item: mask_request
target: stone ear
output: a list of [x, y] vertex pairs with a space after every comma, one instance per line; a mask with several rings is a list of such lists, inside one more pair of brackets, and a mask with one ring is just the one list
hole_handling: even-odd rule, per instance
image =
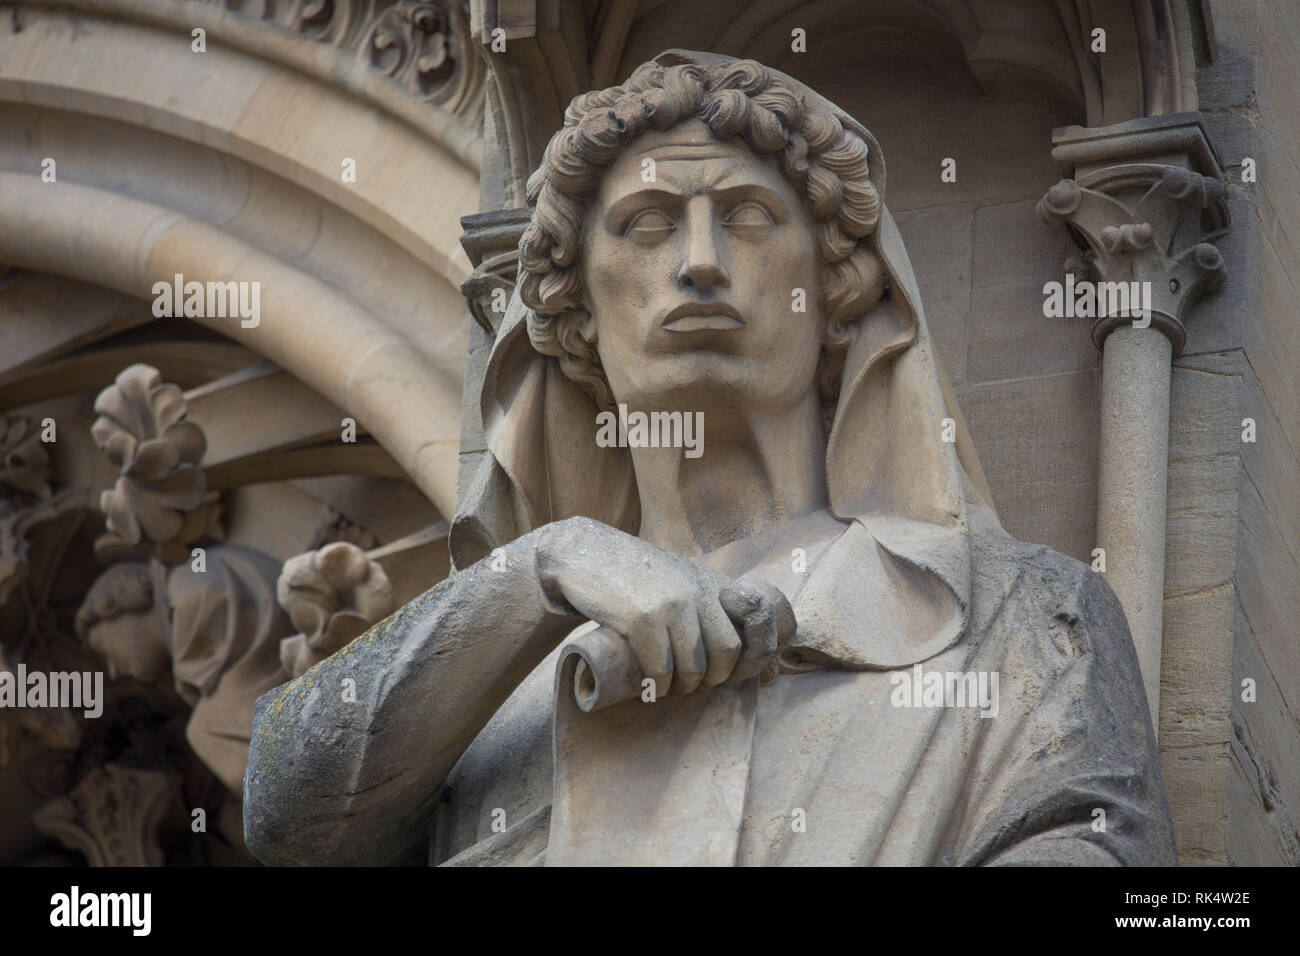
[[580, 311], [581, 318], [577, 322], [578, 331], [584, 341], [591, 345], [595, 345], [597, 338], [597, 323], [594, 317], [590, 312]]

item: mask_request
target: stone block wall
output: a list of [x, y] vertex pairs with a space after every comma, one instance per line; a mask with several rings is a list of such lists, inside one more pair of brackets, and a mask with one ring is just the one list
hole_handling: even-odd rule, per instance
[[[1199, 599], [1216, 622], [1212, 640], [1223, 695], [1206, 708], [1218, 730], [1214, 766], [1222, 771], [1222, 789], [1204, 807], [1206, 833], [1214, 833], [1219, 845], [1197, 849], [1218, 862], [1240, 865], [1300, 865], [1300, 587], [1300, 343], [1300, 305], [1297, 298], [1300, 257], [1300, 12], [1291, 0], [1244, 3], [1216, 0], [1199, 4], [1212, 45], [1197, 74], [1202, 106], [1230, 176], [1234, 197], [1233, 285], [1214, 306], [1215, 323], [1202, 348], [1179, 363], [1184, 390], [1203, 389], [1205, 379], [1217, 375], [1215, 407], [1197, 409], [1222, 420], [1223, 433], [1201, 443], [1200, 461], [1206, 465], [1216, 455], [1224, 477], [1235, 477], [1235, 495], [1218, 494], [1215, 507], [1232, 517], [1204, 529], [1204, 543], [1181, 548], [1187, 556], [1213, 551], [1222, 566], [1219, 542], [1230, 534], [1234, 542], [1231, 564], [1204, 572]], [[1255, 422], [1256, 441], [1241, 441], [1242, 419]], [[1166, 629], [1179, 601], [1167, 584]], [[1181, 415], [1176, 420], [1188, 434], [1197, 423]], [[1246, 158], [1254, 159], [1255, 183], [1248, 180]]]

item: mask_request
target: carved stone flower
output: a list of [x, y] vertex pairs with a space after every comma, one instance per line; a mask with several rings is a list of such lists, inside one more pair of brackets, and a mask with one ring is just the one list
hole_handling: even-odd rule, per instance
[[98, 416], [91, 429], [95, 442], [121, 470], [114, 487], [100, 495], [108, 529], [130, 544], [138, 544], [143, 537], [158, 543], [192, 540], [202, 534], [208, 518], [206, 510], [197, 510], [204, 501], [206, 478], [197, 465], [206, 450], [206, 441], [199, 427], [183, 420], [187, 409], [179, 386], [162, 382], [159, 370], [137, 363], [118, 375], [115, 384], [101, 392], [93, 406]]
[[335, 542], [318, 550], [298, 555], [285, 562], [277, 586], [277, 599], [301, 633], [281, 642], [281, 657], [287, 670], [295, 677], [320, 660], [340, 649], [395, 609], [393, 589], [382, 567], [351, 542]]

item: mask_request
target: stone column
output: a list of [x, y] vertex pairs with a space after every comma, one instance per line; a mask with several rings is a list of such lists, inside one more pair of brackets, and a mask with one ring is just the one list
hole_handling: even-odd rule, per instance
[[1108, 579], [1125, 608], [1136, 646], [1154, 723], [1158, 723], [1158, 709], [1164, 573], [1164, 548], [1172, 344], [1168, 338], [1156, 329], [1126, 326], [1117, 329], [1104, 342], [1096, 543], [1105, 551]]
[[1065, 296], [1081, 306], [1074, 314], [1087, 316], [1087, 284], [1091, 285], [1096, 318], [1091, 333], [1103, 359], [1097, 534], [1097, 546], [1103, 550], [1107, 580], [1125, 608], [1146, 687], [1153, 722], [1158, 728], [1165, 550], [1165, 531], [1171, 363], [1186, 341], [1185, 320], [1198, 298], [1222, 285], [1226, 269], [1214, 241], [1227, 232], [1226, 189], [1220, 163], [1208, 140], [1199, 112], [1139, 119], [1103, 128], [1066, 127], [1055, 132], [1053, 155], [1066, 176], [1038, 204], [1039, 215], [1047, 224], [1066, 227], [1081, 252], [1066, 264]]

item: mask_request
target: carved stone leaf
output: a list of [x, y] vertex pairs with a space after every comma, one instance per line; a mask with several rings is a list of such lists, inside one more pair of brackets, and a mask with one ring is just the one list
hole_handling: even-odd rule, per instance
[[173, 446], [178, 460], [194, 463], [200, 460], [207, 447], [201, 431], [191, 423], [186, 428], [176, 429], [188, 410], [182, 392], [177, 385], [162, 382], [160, 372], [151, 366], [136, 363], [119, 374], [114, 383], [99, 394], [94, 405], [98, 418], [92, 426], [92, 436], [117, 464], [126, 468], [140, 454], [139, 445], [156, 439]]
[[134, 457], [124, 473], [134, 478], [148, 480], [162, 476], [181, 463], [180, 450], [168, 442], [160, 439], [149, 439], [139, 445]]
[[90, 866], [161, 866], [164, 861], [164, 851], [160, 838], [160, 829], [170, 806], [180, 799], [181, 778], [178, 774], [107, 763], [81, 780], [68, 796], [51, 801], [32, 817], [38, 829], [85, 855]]
[[154, 426], [154, 414], [149, 399], [149, 392], [161, 385], [160, 373], [156, 369], [140, 363], [129, 367], [117, 375], [114, 385], [103, 390], [96, 398], [94, 409], [99, 418], [92, 427], [92, 433], [100, 443], [100, 433], [123, 432], [132, 440], [127, 450], [133, 457], [136, 441], [156, 437], [157, 432]]
[[180, 421], [168, 428], [161, 438], [150, 438], [136, 449], [134, 461], [124, 473], [139, 479], [151, 479], [162, 475], [176, 467], [198, 463], [207, 447], [207, 443], [200, 428], [190, 421]]
[[97, 419], [92, 425], [91, 434], [96, 444], [114, 464], [121, 466], [124, 462], [133, 460], [137, 443], [135, 437], [128, 432], [122, 430], [116, 421], [106, 417]]
[[109, 530], [129, 545], [138, 545], [145, 537], [156, 545], [162, 559], [173, 562], [184, 559], [187, 544], [207, 532], [209, 510], [194, 514], [206, 500], [206, 477], [197, 465], [207, 448], [201, 428], [183, 419], [188, 409], [179, 386], [162, 382], [159, 370], [139, 363], [120, 372], [114, 384], [100, 393], [94, 405], [98, 416], [90, 431], [97, 444], [120, 469], [120, 475], [113, 488], [101, 494], [101, 504]]
[[28, 535], [37, 525], [59, 521], [64, 516], [82, 509], [93, 507], [93, 494], [83, 487], [75, 487], [54, 492], [49, 498], [31, 498], [20, 493], [0, 494], [0, 606], [7, 602], [11, 594], [26, 578], [30, 569], [29, 562], [30, 550]]
[[402, 0], [377, 12], [364, 28], [362, 52], [370, 66], [422, 97], [434, 102], [462, 100], [476, 82], [477, 60], [466, 46], [469, 30], [465, 11], [460, 4]]
[[167, 427], [161, 438], [177, 450], [181, 461], [190, 464], [198, 464], [206, 451], [206, 439], [201, 429], [193, 422], [179, 421]]
[[340, 649], [395, 609], [393, 589], [382, 567], [351, 542], [336, 542], [321, 549], [296, 556], [285, 562], [277, 586], [277, 599], [301, 633], [282, 642], [282, 661], [293, 676], [297, 676], [319, 660]]
[[107, 527], [118, 537], [129, 544], [138, 544], [141, 539], [141, 528], [128, 503], [129, 497], [125, 479], [119, 479], [117, 487], [113, 490], [106, 490], [101, 493], [100, 504], [101, 511], [105, 514]]

